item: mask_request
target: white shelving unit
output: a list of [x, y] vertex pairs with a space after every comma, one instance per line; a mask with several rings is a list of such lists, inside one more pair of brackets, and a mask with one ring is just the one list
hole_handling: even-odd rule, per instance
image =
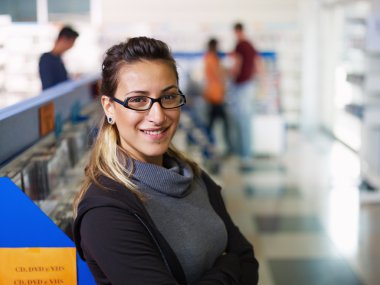
[[379, 83], [380, 73], [380, 32], [378, 28], [380, 24], [380, 1], [373, 0], [371, 13], [367, 20], [367, 28], [368, 34], [366, 44], [366, 57], [365, 82], [364, 87], [365, 91], [364, 104], [364, 111], [362, 131], [362, 146], [360, 154], [361, 168], [361, 176], [363, 181], [375, 191], [369, 191], [363, 195], [363, 200], [367, 202], [380, 202], [380, 87]]
[[288, 33], [280, 43], [278, 51], [278, 67], [280, 74], [280, 90], [283, 113], [287, 125], [297, 127], [300, 123], [301, 105], [301, 88], [302, 48], [302, 37], [299, 31], [296, 30]]
[[[267, 31], [260, 33], [254, 35], [255, 42], [260, 50], [269, 51], [275, 51], [276, 55], [276, 68], [278, 75], [277, 82], [270, 82], [278, 85], [278, 88], [281, 110], [287, 125], [290, 126], [298, 127], [300, 122], [301, 82], [302, 54], [302, 37], [301, 32], [295, 25], [287, 28], [271, 31]], [[263, 92], [265, 96], [267, 92]]]
[[354, 4], [342, 7], [343, 17], [340, 49], [338, 53], [339, 58], [337, 64], [335, 74], [335, 83], [336, 89], [334, 101], [335, 108], [334, 115], [334, 123], [333, 132], [336, 137], [356, 152], [360, 151], [362, 142], [361, 140], [363, 108], [365, 92], [364, 87], [364, 82], [366, 74], [365, 58], [366, 60], [365, 42], [367, 31], [366, 24], [369, 8], [369, 3], [352, 3]]

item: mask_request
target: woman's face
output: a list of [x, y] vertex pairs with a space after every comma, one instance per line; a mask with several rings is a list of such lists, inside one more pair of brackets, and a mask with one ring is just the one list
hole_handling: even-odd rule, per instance
[[[102, 96], [102, 104], [106, 115], [112, 117], [118, 129], [122, 148], [126, 150], [134, 159], [155, 164], [162, 165], [162, 156], [166, 152], [173, 137], [176, 131], [180, 116], [180, 108], [172, 109], [163, 109], [158, 102], [155, 102], [149, 110], [143, 111], [137, 111], [128, 109], [117, 103], [111, 100], [106, 96]], [[159, 98], [164, 95], [179, 93], [178, 85], [175, 72], [169, 65], [162, 61], [157, 60], [155, 61], [141, 61], [131, 64], [126, 64], [120, 68], [119, 72], [117, 89], [115, 95], [116, 98], [123, 101], [127, 98], [134, 96], [148, 96], [152, 98]]]

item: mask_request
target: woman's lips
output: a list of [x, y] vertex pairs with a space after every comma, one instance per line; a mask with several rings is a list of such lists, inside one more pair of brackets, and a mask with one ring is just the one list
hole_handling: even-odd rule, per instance
[[164, 138], [169, 128], [160, 128], [162, 129], [148, 130], [142, 130], [143, 133], [151, 138], [156, 140]]

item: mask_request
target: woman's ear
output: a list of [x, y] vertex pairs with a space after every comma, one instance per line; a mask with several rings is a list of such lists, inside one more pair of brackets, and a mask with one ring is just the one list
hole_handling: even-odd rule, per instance
[[114, 106], [113, 102], [109, 96], [103, 95], [101, 97], [101, 103], [106, 116], [109, 117], [114, 117]]

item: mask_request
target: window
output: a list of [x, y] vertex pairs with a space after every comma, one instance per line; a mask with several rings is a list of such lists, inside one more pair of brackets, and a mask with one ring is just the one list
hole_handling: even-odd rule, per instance
[[37, 0], [1, 0], [0, 3], [0, 14], [3, 14], [10, 15], [12, 19], [12, 22], [36, 22], [37, 20]]
[[82, 1], [74, 0], [64, 0], [66, 1], [58, 0], [48, 0], [48, 17], [49, 21], [60, 21], [62, 20], [67, 21], [67, 17], [77, 19], [83, 19], [85, 20], [89, 18], [90, 12], [90, 0], [80, 0]]

